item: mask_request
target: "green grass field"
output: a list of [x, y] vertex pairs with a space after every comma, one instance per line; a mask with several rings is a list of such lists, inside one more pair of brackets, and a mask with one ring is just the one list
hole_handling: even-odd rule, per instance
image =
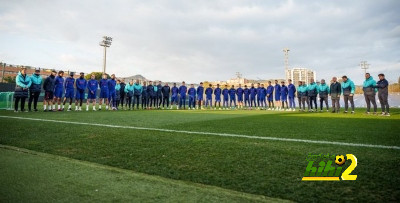
[[[5, 181], [0, 181], [0, 201], [83, 201], [87, 200], [124, 201], [132, 200], [143, 201], [191, 201], [218, 202], [277, 201], [284, 200], [304, 202], [309, 201], [399, 201], [400, 197], [400, 124], [400, 109], [393, 109], [391, 118], [362, 114], [365, 109], [357, 109], [355, 115], [346, 114], [250, 111], [184, 111], [180, 110], [150, 111], [126, 111], [27, 113], [14, 113], [10, 111], [0, 111], [0, 179]], [[308, 153], [353, 154], [358, 158], [358, 165], [352, 174], [358, 174], [357, 181], [319, 182], [307, 182], [301, 181], [307, 165], [306, 157]], [[285, 140], [280, 138], [298, 139], [303, 141]], [[261, 138], [273, 136], [275, 140]], [[13, 117], [21, 117], [30, 119], [21, 120]], [[337, 142], [343, 144], [333, 144], [329, 142]], [[392, 146], [387, 149], [381, 146]]]

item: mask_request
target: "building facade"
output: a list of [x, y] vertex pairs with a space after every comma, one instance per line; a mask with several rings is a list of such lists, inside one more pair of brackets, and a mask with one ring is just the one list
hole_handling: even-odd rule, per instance
[[316, 72], [312, 70], [305, 68], [294, 68], [292, 69], [287, 69], [285, 74], [286, 78], [286, 81], [290, 79], [292, 80], [293, 84], [295, 84], [297, 86], [299, 83], [299, 81], [305, 81], [307, 84], [311, 82], [311, 79], [314, 79], [316, 82]]

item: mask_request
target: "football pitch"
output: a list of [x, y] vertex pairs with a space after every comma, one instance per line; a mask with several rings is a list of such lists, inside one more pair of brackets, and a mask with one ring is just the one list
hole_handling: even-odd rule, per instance
[[[66, 201], [141, 201], [204, 202], [313, 201], [371, 201], [376, 202], [399, 201], [400, 197], [400, 109], [391, 109], [391, 117], [364, 115], [365, 109], [356, 109], [356, 114], [313, 113], [230, 110], [141, 110], [137, 111], [57, 112], [18, 113], [0, 110], [0, 202], [28, 201], [43, 202]], [[306, 159], [308, 154], [329, 154], [338, 155], [354, 154], [357, 158], [359, 164], [351, 174], [357, 175], [357, 181], [302, 181], [308, 163]], [[348, 167], [352, 163], [348, 160], [342, 168]]]

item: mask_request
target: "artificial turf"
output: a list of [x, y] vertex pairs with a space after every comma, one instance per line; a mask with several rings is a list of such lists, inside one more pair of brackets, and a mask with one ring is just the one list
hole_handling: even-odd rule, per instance
[[[163, 177], [215, 186], [247, 193], [296, 201], [398, 201], [400, 196], [399, 176], [400, 160], [400, 150], [351, 146], [265, 140], [174, 132], [160, 132], [142, 129], [123, 129], [97, 126], [69, 124], [0, 118], [0, 144], [19, 147], [42, 152]], [[114, 125], [159, 128], [164, 129], [223, 133], [233, 133], [243, 135], [303, 139], [394, 146], [400, 146], [400, 142], [398, 138], [400, 115], [399, 109], [393, 109], [391, 118], [361, 114], [365, 109], [357, 109], [356, 115], [346, 114], [253, 111], [166, 111], [108, 111], [94, 112], [14, 113], [7, 111], [0, 111], [0, 116], [13, 116]], [[301, 182], [307, 164], [306, 157], [308, 153], [353, 154], [358, 158], [358, 167], [351, 173], [359, 175], [356, 181], [323, 182]]]

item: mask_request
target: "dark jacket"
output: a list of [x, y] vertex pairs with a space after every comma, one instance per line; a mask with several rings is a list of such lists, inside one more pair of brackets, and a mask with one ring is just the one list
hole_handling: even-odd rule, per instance
[[165, 97], [169, 97], [170, 91], [170, 87], [168, 86], [163, 86], [161, 90], [163, 96]]
[[126, 84], [123, 82], [121, 82], [120, 85], [120, 96], [123, 97], [125, 96], [125, 88]]
[[164, 87], [160, 84], [158, 84], [157, 87], [157, 96], [160, 97], [162, 96], [162, 87]]
[[44, 90], [50, 92], [54, 92], [55, 84], [55, 76], [51, 75], [47, 77], [44, 82], [43, 87]]
[[385, 79], [381, 80], [379, 80], [375, 86], [373, 87], [378, 88], [378, 95], [383, 95], [381, 94], [388, 95], [388, 86], [389, 84], [387, 80]]
[[330, 88], [329, 94], [333, 97], [336, 97], [341, 94], [341, 84], [338, 82], [334, 83], [331, 83]]
[[147, 88], [147, 92], [148, 96], [153, 97], [157, 96], [156, 95], [156, 91], [155, 93], [153, 85], [148, 85]]

